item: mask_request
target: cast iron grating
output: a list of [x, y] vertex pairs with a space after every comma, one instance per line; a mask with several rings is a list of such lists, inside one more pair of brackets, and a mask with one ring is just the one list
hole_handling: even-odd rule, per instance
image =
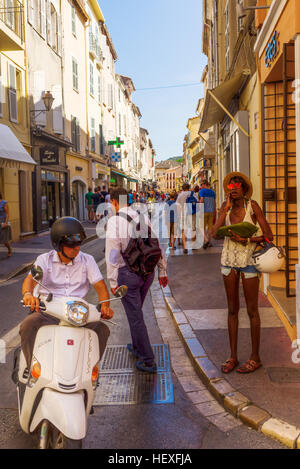
[[[100, 372], [103, 373], [122, 372], [123, 373], [135, 371], [136, 358], [128, 351], [126, 346], [122, 345], [112, 345], [107, 347], [100, 363]], [[169, 346], [166, 344], [154, 344], [152, 346], [157, 366], [158, 372], [166, 372], [170, 371], [170, 361]]]
[[117, 405], [147, 403], [173, 403], [174, 399], [172, 377], [170, 366], [170, 361], [169, 348], [167, 344], [152, 345], [158, 370], [156, 374], [140, 372], [135, 368], [136, 358], [128, 351], [126, 346], [114, 345], [108, 346], [100, 363], [100, 368], [99, 385], [96, 391], [95, 399], [93, 405]]
[[99, 386], [97, 389], [95, 399], [93, 405], [122, 405], [129, 404], [152, 403], [156, 404], [165, 403], [173, 403], [174, 399], [171, 372], [165, 372], [154, 374], [133, 372], [135, 373], [113, 373], [100, 375], [99, 382]]

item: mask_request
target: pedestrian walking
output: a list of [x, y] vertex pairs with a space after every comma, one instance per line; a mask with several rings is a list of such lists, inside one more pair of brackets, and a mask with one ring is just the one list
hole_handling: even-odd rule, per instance
[[[127, 345], [128, 350], [138, 359], [136, 366], [138, 370], [155, 373], [157, 369], [154, 354], [150, 342], [147, 329], [143, 317], [143, 305], [145, 298], [154, 278], [154, 271], [145, 276], [141, 275], [139, 271], [135, 272], [129, 268], [126, 255], [128, 246], [132, 247], [135, 234], [134, 226], [141, 221], [142, 216], [147, 226], [151, 227], [150, 221], [146, 215], [141, 215], [128, 205], [128, 192], [123, 188], [116, 188], [111, 191], [111, 202], [115, 209], [116, 215], [111, 217], [108, 221], [106, 239], [106, 254], [107, 276], [113, 294], [119, 286], [125, 284], [128, 288], [127, 295], [121, 300], [128, 320], [132, 339], [132, 343]], [[168, 278], [166, 272], [166, 259], [163, 249], [159, 248], [158, 276], [160, 284], [164, 287], [168, 284]], [[127, 199], [126, 203], [124, 199], [125, 195]], [[134, 254], [135, 258], [136, 252], [133, 248]], [[141, 255], [136, 257], [141, 258]]]
[[93, 222], [96, 223], [97, 223], [97, 215], [96, 217], [98, 205], [101, 204], [102, 198], [102, 196], [100, 192], [100, 188], [96, 186], [94, 194], [92, 195], [93, 209], [94, 215]]
[[133, 202], [133, 194], [131, 188], [128, 195], [129, 206], [131, 206]]
[[213, 246], [210, 244], [212, 234], [213, 222], [216, 210], [216, 196], [214, 191], [210, 187], [210, 185], [206, 179], [202, 183], [202, 187], [199, 193], [199, 201], [204, 204], [204, 241], [203, 248], [206, 249]]
[[178, 215], [177, 204], [175, 200], [175, 193], [170, 193], [169, 198], [169, 200], [167, 200], [166, 205], [164, 209], [165, 213], [165, 219], [168, 231], [169, 241], [169, 245], [172, 249], [176, 249], [175, 242], [176, 242], [178, 226], [179, 217]]
[[4, 244], [7, 247], [8, 251], [8, 257], [11, 257], [12, 253], [11, 242], [12, 238], [11, 227], [9, 221], [9, 207], [7, 201], [3, 199], [1, 192], [0, 194], [0, 244]]
[[[183, 183], [182, 190], [178, 196], [176, 201], [180, 208], [180, 228], [182, 236], [183, 251], [186, 255], [188, 253], [187, 246], [187, 238], [186, 233], [189, 228], [196, 233], [197, 207], [197, 200], [194, 195], [193, 191], [191, 191], [189, 183]], [[195, 235], [192, 239], [194, 241], [195, 239]]]
[[270, 227], [259, 205], [251, 198], [253, 191], [252, 183], [247, 176], [239, 172], [231, 172], [224, 178], [223, 185], [226, 196], [226, 200], [221, 207], [218, 218], [213, 228], [213, 237], [217, 239], [217, 232], [220, 227], [227, 225], [236, 224], [244, 221], [259, 227], [256, 235], [250, 238], [244, 238], [234, 233], [229, 237], [225, 237], [224, 245], [221, 258], [221, 266], [227, 298], [228, 308], [228, 329], [231, 355], [221, 367], [223, 373], [228, 373], [238, 366], [237, 346], [239, 302], [239, 285], [241, 276], [250, 324], [252, 345], [252, 350], [249, 360], [236, 370], [241, 373], [253, 372], [261, 366], [259, 351], [260, 339], [260, 318], [258, 309], [259, 273], [254, 266], [252, 255], [257, 245], [266, 239], [273, 240], [273, 235]]
[[90, 187], [89, 186], [88, 191], [85, 195], [85, 205], [88, 211], [88, 220], [89, 222], [93, 222], [94, 218], [93, 201], [92, 197], [93, 195], [92, 188]]

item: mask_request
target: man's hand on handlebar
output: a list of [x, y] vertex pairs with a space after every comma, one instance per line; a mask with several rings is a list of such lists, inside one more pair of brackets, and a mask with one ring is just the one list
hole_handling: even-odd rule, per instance
[[32, 312], [34, 311], [39, 312], [40, 304], [40, 303], [38, 298], [29, 293], [25, 293], [23, 297], [24, 306], [30, 306], [30, 308]]
[[114, 313], [113, 311], [107, 304], [103, 303], [101, 306], [101, 318], [106, 319], [111, 319], [113, 317]]

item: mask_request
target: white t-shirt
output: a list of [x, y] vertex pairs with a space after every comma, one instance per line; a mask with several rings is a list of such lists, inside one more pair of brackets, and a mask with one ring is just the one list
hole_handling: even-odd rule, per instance
[[[41, 281], [53, 294], [54, 297], [60, 297], [71, 296], [80, 298], [84, 298], [88, 293], [90, 285], [93, 285], [104, 278], [103, 277], [95, 260], [91, 255], [81, 252], [77, 255], [75, 259], [67, 264], [62, 263], [56, 251], [52, 250], [52, 251], [38, 256], [35, 262], [35, 267], [40, 266], [43, 271], [43, 277]], [[39, 286], [39, 293], [46, 295], [50, 292]]]

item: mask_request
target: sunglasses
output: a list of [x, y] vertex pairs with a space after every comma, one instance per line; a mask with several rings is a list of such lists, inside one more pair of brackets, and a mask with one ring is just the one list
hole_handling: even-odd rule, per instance
[[238, 189], [242, 187], [242, 183], [240, 182], [234, 182], [236, 183], [231, 183], [227, 185], [227, 187], [229, 190]]

